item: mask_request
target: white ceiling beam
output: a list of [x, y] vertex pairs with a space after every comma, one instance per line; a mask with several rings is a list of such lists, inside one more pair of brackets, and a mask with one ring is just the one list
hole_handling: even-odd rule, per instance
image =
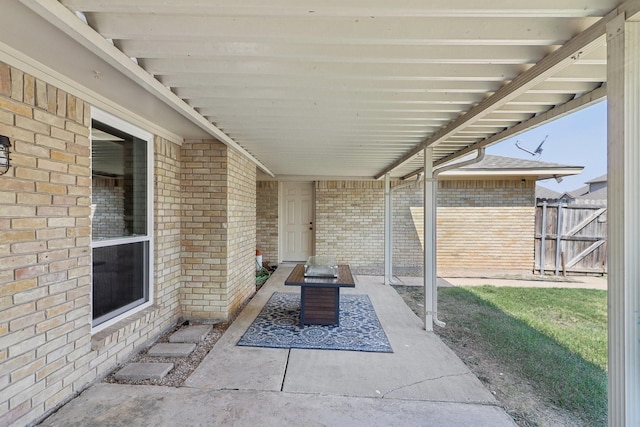
[[[246, 100], [266, 100], [307, 99], [342, 102], [348, 102], [356, 98], [358, 102], [387, 103], [401, 102], [408, 103], [414, 102], [421, 103], [452, 104], [463, 104], [479, 102], [484, 94], [472, 93], [414, 92], [410, 93], [402, 92], [363, 92], [355, 90], [325, 89], [309, 89], [302, 91], [296, 88], [288, 89], [231, 88], [216, 88], [186, 87], [173, 89], [173, 92], [181, 98], [187, 100], [192, 105], [207, 104], [207, 100], [241, 99]], [[541, 97], [545, 94], [535, 94], [534, 97]]]
[[87, 0], [60, 0], [63, 4], [73, 10], [80, 10], [90, 12], [110, 12], [127, 11], [132, 13], [150, 11], [157, 14], [192, 14], [194, 10], [204, 15], [263, 16], [275, 15], [284, 16], [341, 16], [350, 17], [371, 16], [445, 17], [467, 16], [480, 17], [534, 17], [557, 16], [567, 17], [602, 16], [610, 10], [611, 4], [606, 0], [564, 0], [561, 4], [553, 0], [539, 0], [535, 2], [515, 2], [511, 0], [494, 0], [490, 2], [477, 2], [470, 8], [468, 3], [448, 0], [395, 0], [391, 3], [387, 0], [369, 0], [361, 6], [353, 6], [340, 0], [326, 0], [319, 3], [313, 0], [300, 0], [293, 2], [285, 0], [271, 0], [266, 3], [262, 0], [244, 0], [240, 3], [236, 0], [181, 0], [177, 2], [159, 2], [155, 0]]
[[545, 93], [554, 94], [567, 94], [586, 93], [591, 91], [599, 86], [599, 83], [581, 82], [562, 82], [564, 83], [546, 81], [529, 90], [528, 93], [541, 94]]
[[530, 115], [535, 114], [549, 110], [549, 104], [518, 105], [509, 103], [508, 104], [501, 106], [500, 109], [495, 110], [489, 115], [492, 117], [499, 117], [503, 114], [509, 114]]
[[221, 142], [236, 150], [269, 175], [274, 175], [268, 168], [222, 131], [214, 126], [196, 111], [155, 79], [123, 53], [84, 23], [69, 10], [62, 5], [56, 0], [21, 0], [22, 3], [71, 37], [83, 46], [87, 48], [128, 77], [135, 81], [153, 94]]
[[601, 82], [606, 80], [606, 65], [575, 65], [568, 69], [560, 70], [557, 74], [549, 77], [548, 81], [553, 82]]
[[[378, 93], [351, 91], [334, 91], [308, 90], [303, 92], [298, 90], [272, 90], [236, 89], [204, 90], [199, 93], [197, 89], [182, 88], [173, 91], [192, 106], [205, 106], [212, 102], [224, 102], [232, 100], [253, 101], [269, 101], [308, 100], [330, 102], [338, 104], [364, 103], [393, 105], [398, 104], [458, 104], [462, 105], [476, 103], [482, 100], [481, 94], [461, 93], [396, 93], [390, 92]], [[545, 96], [550, 99], [566, 95], [560, 94], [531, 94], [530, 99], [541, 99]]]
[[[426, 80], [497, 81], [504, 81], [515, 77], [529, 67], [522, 65], [499, 65], [495, 64], [475, 65], [441, 64], [363, 64], [306, 62], [288, 61], [213, 61], [205, 59], [192, 59], [177, 61], [170, 59], [146, 59], [140, 61], [141, 66], [151, 74], [163, 76], [177, 73], [191, 75], [198, 79], [198, 74], [233, 74], [250, 75], [255, 74], [285, 76], [299, 76], [309, 78], [322, 77], [345, 78], [360, 78], [367, 80], [380, 78], [394, 80], [399, 80], [406, 78], [418, 81]], [[591, 66], [584, 66], [584, 70], [589, 70]]]
[[296, 109], [305, 108], [317, 114], [321, 112], [350, 112], [365, 115], [370, 112], [385, 113], [407, 113], [407, 115], [414, 114], [438, 113], [451, 118], [457, 117], [460, 113], [460, 108], [465, 108], [469, 105], [461, 105], [453, 104], [449, 105], [443, 104], [427, 107], [415, 105], [404, 106], [400, 105], [388, 106], [363, 103], [359, 104], [355, 103], [339, 105], [333, 105], [329, 102], [324, 103], [320, 102], [297, 100], [265, 101], [256, 100], [249, 104], [239, 101], [222, 104], [216, 107], [215, 103], [211, 103], [207, 106], [200, 107], [197, 111], [206, 116], [215, 116], [221, 107], [226, 109], [225, 113], [241, 113], [260, 114], [269, 110], [282, 112], [283, 114], [294, 113]]
[[[299, 130], [324, 132], [330, 127], [334, 133], [346, 133], [350, 132], [367, 133], [390, 132], [399, 132], [409, 134], [422, 134], [423, 136], [428, 132], [433, 132], [439, 127], [435, 126], [407, 126], [400, 124], [365, 124], [353, 125], [346, 123], [337, 123], [330, 121], [331, 122], [295, 123], [291, 125], [291, 129]], [[252, 128], [259, 132], [281, 131], [283, 122], [274, 124], [263, 122]], [[230, 133], [242, 131], [244, 127], [242, 122], [238, 122], [234, 123], [226, 122], [224, 127], [225, 131]]]
[[266, 76], [258, 74], [243, 75], [231, 74], [203, 74], [181, 75], [171, 74], [156, 77], [166, 86], [174, 88], [188, 87], [205, 89], [209, 87], [213, 89], [226, 87], [237, 88], [270, 88], [275, 89], [282, 88], [350, 90], [374, 92], [408, 92], [484, 93], [496, 90], [501, 86], [502, 82], [473, 81], [437, 81], [402, 79], [376, 79], [372, 78], [360, 79], [346, 77], [334, 77], [320, 76], [311, 80], [301, 76]]
[[[398, 122], [421, 123], [428, 125], [436, 125], [439, 127], [454, 118], [457, 117], [458, 113], [441, 113], [437, 116], [433, 116], [425, 117], [424, 113], [420, 112], [402, 112], [390, 111], [386, 112], [382, 111], [339, 110], [340, 114], [334, 116], [339, 120], [369, 122], [375, 120]], [[256, 120], [281, 120], [287, 118], [295, 120], [309, 116], [297, 110], [290, 110], [283, 114], [277, 114], [271, 111], [264, 111], [260, 117], [256, 117]], [[233, 111], [225, 111], [219, 114], [203, 114], [212, 120], [219, 118], [233, 120], [245, 120], [256, 115], [241, 109], [236, 109]], [[312, 115], [312, 117], [322, 119], [317, 115]]]
[[407, 161], [425, 148], [439, 143], [463, 128], [481, 119], [505, 104], [511, 101], [573, 63], [583, 54], [603, 44], [606, 30], [606, 23], [616, 15], [619, 11], [614, 11], [549, 55], [525, 72], [519, 75], [508, 84], [444, 128], [418, 145], [403, 156], [375, 175], [376, 180], [380, 178]]
[[407, 45], [397, 45], [390, 49], [381, 50], [378, 46], [366, 44], [305, 44], [294, 41], [287, 43], [250, 42], [207, 40], [195, 44], [191, 41], [179, 40], [166, 40], [161, 41], [124, 39], [116, 42], [117, 47], [129, 56], [139, 58], [212, 58], [220, 60], [261, 60], [277, 61], [282, 60], [326, 62], [423, 64], [430, 63], [479, 64], [521, 64], [534, 63], [554, 50], [554, 46], [516, 46], [496, 45], [489, 49], [479, 49], [475, 46]]
[[[283, 117], [258, 117], [253, 123], [260, 128], [265, 128], [281, 129], [283, 125], [288, 124], [294, 128], [301, 127], [318, 126], [326, 128], [328, 126], [342, 128], [367, 128], [371, 129], [382, 128], [423, 129], [437, 129], [442, 126], [442, 122], [431, 122], [427, 123], [420, 121], [401, 121], [385, 119], [370, 118], [362, 120], [357, 120], [341, 119], [337, 117], [325, 118], [315, 116], [311, 116], [307, 119], [299, 120]], [[229, 117], [224, 120], [226, 126], [242, 126], [247, 123], [245, 118], [239, 118]]]
[[[86, 16], [90, 23], [103, 37], [114, 40], [129, 39], [164, 40], [213, 40], [217, 39], [239, 41], [290, 41], [295, 40], [299, 43], [335, 43], [342, 44], [357, 43], [383, 45], [389, 43], [393, 45], [405, 44], [476, 45], [561, 45], [593, 23], [598, 18], [514, 17], [508, 19], [487, 17], [482, 19], [467, 17], [444, 19], [437, 17], [372, 18], [368, 15], [360, 18], [326, 17], [313, 16], [296, 18], [265, 16], [238, 17], [234, 16], [172, 15], [162, 15], [152, 14], [147, 11], [141, 14], [129, 13], [103, 13]], [[531, 31], [532, 25], [537, 31]]]
[[[244, 79], [239, 76], [219, 77], [213, 78], [209, 77], [202, 81], [182, 78], [171, 81], [165, 78], [178, 77], [177, 75], [169, 75], [160, 79], [164, 84], [171, 87], [174, 92], [180, 96], [188, 96], [192, 93], [204, 95], [225, 90], [271, 90], [294, 91], [302, 89], [321, 92], [330, 91], [340, 93], [364, 92], [369, 93], [444, 93], [483, 94], [496, 91], [502, 85], [498, 82], [467, 82], [425, 81], [418, 82], [406, 81], [393, 81], [381, 80], [373, 85], [360, 81], [353, 80], [349, 82], [337, 79], [315, 79], [311, 81], [305, 80], [300, 77], [296, 78], [282, 77], [263, 78], [253, 77], [249, 79]], [[527, 92], [532, 93], [578, 93], [591, 91], [597, 83], [585, 82], [554, 82], [546, 81]]]

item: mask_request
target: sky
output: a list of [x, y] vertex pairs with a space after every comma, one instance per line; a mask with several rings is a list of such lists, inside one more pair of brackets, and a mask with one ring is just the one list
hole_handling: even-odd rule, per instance
[[531, 151], [535, 150], [543, 139], [548, 136], [542, 147], [543, 151], [537, 161], [557, 163], [567, 165], [584, 167], [583, 173], [573, 176], [564, 177], [561, 184], [552, 179], [537, 182], [541, 185], [558, 192], [572, 191], [585, 185], [585, 182], [607, 173], [607, 148], [606, 101], [603, 101], [509, 139], [503, 141], [488, 148], [486, 154], [534, 160], [538, 157], [518, 149], [515, 144], [517, 140], [521, 146]]

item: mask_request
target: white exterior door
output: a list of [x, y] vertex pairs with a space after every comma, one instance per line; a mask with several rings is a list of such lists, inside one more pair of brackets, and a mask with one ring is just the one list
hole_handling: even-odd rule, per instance
[[312, 255], [312, 249], [314, 232], [313, 215], [313, 200], [314, 188], [312, 182], [283, 182], [282, 214], [281, 244], [282, 252], [282, 262], [299, 262], [306, 261], [308, 257]]

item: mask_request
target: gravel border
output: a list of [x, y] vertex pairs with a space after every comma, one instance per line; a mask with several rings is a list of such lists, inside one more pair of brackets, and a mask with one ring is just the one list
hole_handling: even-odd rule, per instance
[[[102, 382], [118, 384], [145, 385], [153, 385], [175, 387], [179, 387], [183, 386], [186, 380], [194, 371], [224, 333], [230, 324], [227, 323], [212, 324], [212, 328], [202, 341], [196, 343], [196, 349], [185, 357], [151, 357], [147, 355], [150, 346], [132, 358], [126, 363], [174, 363], [174, 368], [163, 379], [141, 380], [115, 380], [115, 373], [127, 364], [118, 367], [105, 378]], [[168, 343], [171, 335], [182, 328], [197, 324], [186, 322], [170, 329], [157, 340], [153, 343]]]

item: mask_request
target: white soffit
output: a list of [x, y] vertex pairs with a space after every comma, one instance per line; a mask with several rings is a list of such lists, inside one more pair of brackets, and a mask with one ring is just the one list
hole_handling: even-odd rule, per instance
[[[497, 141], [602, 99], [606, 94], [606, 58], [604, 22], [624, 9], [637, 11], [639, 3], [608, 0], [543, 0], [535, 2], [452, 0], [384, 0], [362, 1], [236, 0], [161, 2], [150, 0], [60, 0], [70, 11], [82, 13], [91, 27], [185, 103], [278, 176], [380, 176], [389, 171], [393, 177], [405, 176], [422, 167], [421, 148], [434, 146], [434, 161], [443, 162], [473, 148]], [[51, 7], [52, 0], [35, 0], [41, 9]]]

